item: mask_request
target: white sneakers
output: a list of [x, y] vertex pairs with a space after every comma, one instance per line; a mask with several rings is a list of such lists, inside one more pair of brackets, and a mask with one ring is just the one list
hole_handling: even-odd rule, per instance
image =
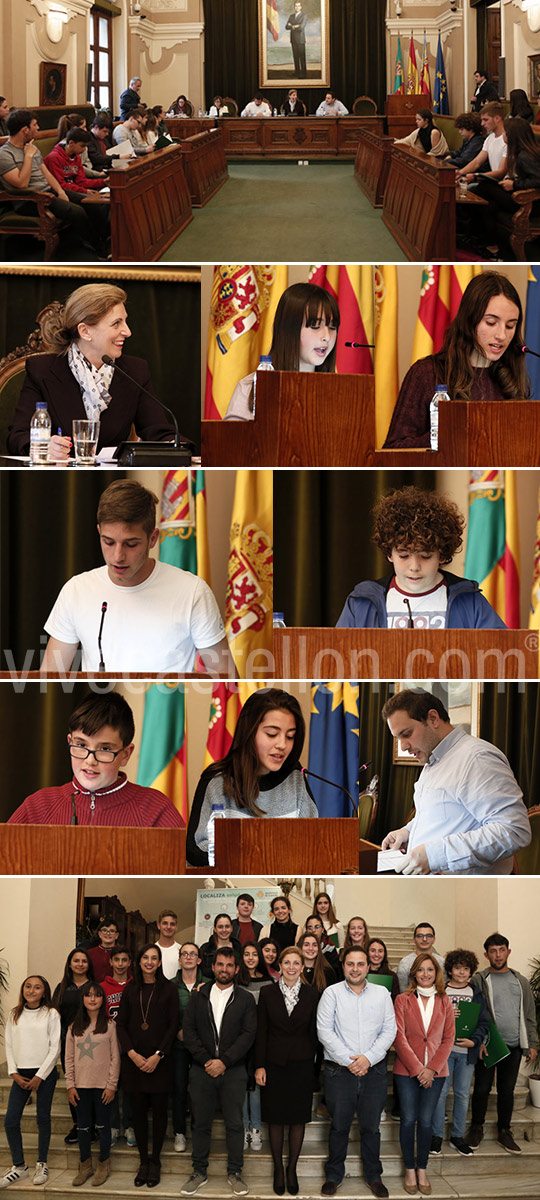
[[128, 1146], [133, 1147], [136, 1145], [136, 1140], [134, 1130], [131, 1126], [125, 1129], [125, 1139]]
[[29, 1170], [26, 1164], [19, 1166], [13, 1165], [9, 1171], [0, 1179], [0, 1189], [9, 1187], [10, 1185], [28, 1177], [29, 1173]]
[[186, 1150], [186, 1140], [185, 1136], [181, 1133], [177, 1133], [174, 1137], [174, 1151], [181, 1153]]
[[49, 1174], [47, 1164], [42, 1162], [37, 1162], [32, 1182], [37, 1186], [45, 1184], [47, 1182]]
[[262, 1142], [261, 1133], [260, 1129], [251, 1129], [251, 1149], [255, 1151], [260, 1151], [262, 1148]]

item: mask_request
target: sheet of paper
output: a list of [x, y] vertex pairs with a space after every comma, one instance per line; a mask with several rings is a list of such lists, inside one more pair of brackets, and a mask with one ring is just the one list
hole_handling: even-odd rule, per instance
[[382, 872], [395, 871], [403, 866], [404, 856], [401, 851], [389, 850], [378, 852], [377, 861], [377, 872]]

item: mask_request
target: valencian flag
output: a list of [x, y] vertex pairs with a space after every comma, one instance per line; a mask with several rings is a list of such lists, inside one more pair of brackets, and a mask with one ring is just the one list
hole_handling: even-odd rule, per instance
[[[539, 264], [529, 265], [525, 325], [525, 343], [530, 346], [533, 351], [540, 352], [540, 268]], [[532, 355], [526, 355], [526, 363], [531, 383], [531, 399], [540, 399], [540, 360]]]
[[423, 269], [420, 296], [411, 363], [437, 352], [442, 348], [447, 327], [456, 315], [464, 290], [473, 277], [483, 271], [480, 265], [456, 264], [439, 266], [428, 264]]
[[412, 33], [411, 35], [409, 53], [407, 79], [407, 94], [417, 94], [420, 92], [419, 79], [416, 58], [415, 48]]
[[448, 115], [450, 111], [449, 106], [447, 81], [440, 34], [439, 32], [435, 70], [434, 98], [433, 103], [433, 111], [441, 115]]
[[404, 95], [404, 70], [400, 35], [398, 35], [395, 65], [394, 94]]
[[399, 390], [398, 351], [398, 283], [397, 268], [393, 263], [374, 267], [375, 319], [375, 350], [374, 355], [376, 422], [376, 445], [382, 445], [386, 436]]
[[273, 567], [273, 495], [271, 470], [239, 470], [236, 474], [236, 484], [231, 524], [226, 605], [225, 627], [230, 649], [240, 678], [256, 674], [262, 665], [268, 669], [272, 643]]
[[[346, 788], [358, 806], [359, 793], [359, 684], [354, 682], [328, 682], [311, 685], [311, 708], [308, 769]], [[308, 775], [309, 786], [312, 791], [321, 817], [338, 817], [355, 815], [345, 793]]]
[[309, 278], [311, 283], [321, 286], [337, 299], [340, 310], [340, 325], [337, 342], [336, 369], [339, 374], [373, 374], [372, 350], [368, 348], [354, 350], [345, 348], [345, 341], [353, 341], [363, 344], [374, 344], [374, 300], [373, 271], [371, 265], [334, 265], [312, 265]]
[[421, 93], [427, 96], [430, 102], [429, 107], [431, 107], [431, 87], [429, 69], [429, 64], [426, 34], [424, 31], [424, 37], [422, 63], [422, 68], [420, 80], [420, 89]]
[[267, 0], [267, 28], [268, 32], [272, 37], [275, 42], [279, 39], [279, 21], [276, 0]]
[[204, 760], [204, 768], [225, 757], [231, 746], [239, 714], [247, 698], [256, 690], [269, 687], [268, 682], [221, 682], [213, 684], [212, 697], [209, 716], [207, 741]]
[[520, 628], [519, 540], [515, 472], [495, 469], [479, 470], [471, 471], [469, 486], [469, 514], [465, 569], [465, 577], [477, 581], [487, 599], [508, 627]]
[[538, 506], [539, 510], [538, 515], [533, 567], [533, 577], [531, 597], [531, 614], [529, 620], [529, 627], [532, 629], [540, 629], [540, 493], [539, 491]]
[[144, 717], [137, 777], [137, 784], [157, 789], [170, 799], [187, 824], [186, 753], [186, 718], [184, 684], [162, 681], [158, 684], [150, 684], [145, 696]]
[[205, 404], [205, 419], [223, 419], [236, 385], [242, 378], [257, 368], [261, 356], [268, 353], [271, 345], [274, 316], [281, 295], [287, 286], [288, 270], [287, 265], [244, 265], [222, 264], [215, 267], [210, 307]]

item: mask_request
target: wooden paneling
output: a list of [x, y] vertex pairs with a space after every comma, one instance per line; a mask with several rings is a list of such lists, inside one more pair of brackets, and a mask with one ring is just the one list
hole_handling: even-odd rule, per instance
[[411, 147], [394, 145], [383, 202], [383, 220], [401, 248], [410, 260], [423, 262], [440, 261], [454, 261], [456, 253], [456, 202], [455, 169]]
[[185, 853], [186, 831], [181, 829], [153, 829], [77, 826], [38, 826], [5, 824], [0, 826], [0, 873], [8, 875], [30, 874], [35, 875], [175, 875], [185, 873]]
[[417, 467], [421, 469], [433, 469], [441, 467], [484, 467], [495, 464], [500, 468], [527, 467], [540, 467], [540, 405], [537, 401], [508, 400], [504, 401], [453, 401], [439, 406], [439, 450], [435, 452], [425, 449], [376, 450], [372, 463], [379, 467]]
[[167, 126], [172, 137], [183, 139], [204, 130], [219, 126], [223, 137], [225, 153], [228, 158], [249, 157], [265, 157], [279, 159], [333, 159], [337, 157], [354, 160], [360, 131], [365, 129], [382, 134], [384, 130], [384, 116], [378, 115], [332, 118], [307, 117], [303, 118], [222, 118], [218, 121], [212, 118], [178, 119], [173, 118], [167, 119]]
[[112, 258], [116, 261], [156, 261], [193, 218], [190, 193], [182, 165], [182, 149], [175, 145], [130, 162], [123, 170], [112, 170], [110, 174]]
[[359, 840], [357, 819], [350, 818], [289, 819], [280, 818], [255, 820], [224, 820], [215, 822], [216, 848], [216, 870], [225, 875], [248, 875], [313, 874], [321, 876], [344, 873], [360, 873], [370, 874], [376, 872], [378, 846]]
[[203, 207], [210, 199], [228, 180], [228, 169], [221, 131], [213, 129], [201, 132], [179, 142], [182, 150], [184, 172], [189, 188], [193, 207]]
[[374, 207], [382, 207], [393, 147], [393, 139], [367, 130], [360, 130], [358, 137], [358, 142], [355, 161], [354, 175], [357, 182]]

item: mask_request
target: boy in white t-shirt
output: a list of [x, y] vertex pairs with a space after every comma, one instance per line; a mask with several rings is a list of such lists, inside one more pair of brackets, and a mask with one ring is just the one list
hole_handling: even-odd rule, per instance
[[73, 577], [63, 587], [45, 625], [49, 637], [40, 673], [69, 671], [79, 644], [82, 648], [82, 670], [91, 673], [102, 671], [169, 673], [194, 671], [198, 651], [210, 674], [235, 679], [236, 672], [215, 598], [205, 581], [192, 573], [152, 558], [149, 553], [159, 539], [156, 517], [157, 497], [137, 481], [115, 480], [102, 494], [98, 505], [97, 524], [105, 566]]
[[504, 623], [480, 591], [477, 582], [463, 579], [441, 568], [450, 563], [461, 544], [465, 521], [456, 504], [441, 495], [410, 486], [383, 496], [374, 508], [375, 527], [373, 540], [393, 566], [393, 573], [377, 581], [370, 580], [359, 583], [349, 595], [337, 623], [337, 627], [406, 629], [483, 628], [505, 628]]

